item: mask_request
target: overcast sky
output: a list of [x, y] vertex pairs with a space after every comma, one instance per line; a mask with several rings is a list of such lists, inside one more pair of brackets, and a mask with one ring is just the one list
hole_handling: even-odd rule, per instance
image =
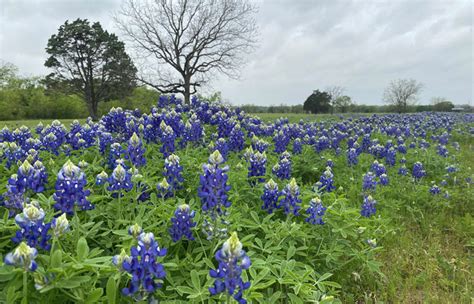
[[[421, 0], [354, 1], [316, 0], [269, 0], [259, 2], [258, 22], [260, 30], [260, 43], [256, 51], [248, 56], [247, 65], [242, 68], [241, 79], [233, 80], [222, 78], [216, 79], [209, 90], [221, 91], [224, 98], [234, 104], [253, 103], [262, 105], [302, 103], [313, 89], [323, 89], [331, 84], [346, 87], [345, 93], [358, 103], [381, 104], [384, 87], [394, 78], [413, 78], [425, 84], [419, 103], [428, 103], [432, 96], [443, 96], [459, 104], [471, 102], [474, 94], [473, 81], [473, 28], [474, 1], [470, 0]], [[87, 18], [92, 21], [98, 21], [108, 30], [120, 35], [111, 18], [120, 5], [120, 0], [0, 0], [0, 59], [17, 65], [21, 73], [27, 75], [40, 75], [48, 72], [43, 65], [46, 57], [45, 49], [48, 39], [66, 19]]]

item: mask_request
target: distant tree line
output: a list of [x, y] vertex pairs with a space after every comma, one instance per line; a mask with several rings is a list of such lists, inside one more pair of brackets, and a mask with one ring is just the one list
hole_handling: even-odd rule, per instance
[[[88, 107], [80, 94], [64, 92], [61, 90], [51, 89], [46, 86], [44, 78], [36, 77], [23, 77], [18, 74], [18, 70], [14, 65], [4, 62], [0, 64], [0, 120], [17, 120], [28, 119], [51, 118], [60, 119], [85, 118], [90, 115]], [[148, 111], [152, 105], [155, 105], [159, 95], [157, 91], [141, 86], [137, 86], [132, 90], [128, 96], [120, 99], [111, 99], [107, 102], [99, 103], [97, 110], [98, 116], [108, 112], [110, 108], [119, 106], [126, 109], [134, 109], [138, 108], [142, 111]]]

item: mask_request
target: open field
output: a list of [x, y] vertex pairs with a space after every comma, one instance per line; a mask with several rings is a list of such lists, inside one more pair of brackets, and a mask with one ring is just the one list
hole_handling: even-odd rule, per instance
[[[365, 116], [348, 120], [332, 115], [263, 114], [260, 119], [240, 117], [229, 108], [224, 116], [219, 108], [203, 102], [191, 112], [171, 104], [154, 116], [135, 117], [131, 112], [112, 111], [96, 123], [69, 126], [73, 120], [46, 127], [52, 121], [42, 121], [45, 127], [39, 135], [4, 131], [0, 132], [0, 193], [4, 196], [0, 208], [0, 302], [57, 303], [89, 302], [118, 303], [158, 300], [162, 303], [222, 303], [230, 300], [225, 294], [216, 292], [221, 281], [233, 278], [236, 288], [249, 303], [471, 303], [473, 296], [472, 255], [474, 234], [473, 145], [474, 115], [437, 113]], [[39, 121], [0, 122], [11, 128], [22, 125], [34, 128]], [[29, 260], [24, 266], [10, 251]], [[273, 121], [280, 117], [287, 117], [290, 124]], [[304, 125], [291, 124], [303, 119]], [[236, 231], [240, 241], [231, 236]]]

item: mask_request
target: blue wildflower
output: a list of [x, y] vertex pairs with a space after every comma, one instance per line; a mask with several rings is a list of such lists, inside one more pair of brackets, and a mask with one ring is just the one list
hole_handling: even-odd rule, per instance
[[426, 171], [425, 171], [421, 162], [416, 162], [413, 167], [412, 174], [413, 177], [417, 180], [421, 179], [423, 177], [426, 175]]
[[179, 190], [182, 186], [183, 181], [184, 183], [184, 179], [182, 175], [183, 168], [180, 164], [180, 158], [174, 154], [170, 154], [165, 160], [164, 171], [164, 175], [173, 190]]
[[377, 184], [376, 180], [376, 176], [370, 171], [364, 175], [363, 178], [363, 189], [364, 191], [371, 190], [376, 190], [376, 184]]
[[310, 205], [306, 211], [307, 214], [309, 214], [309, 217], [305, 219], [305, 221], [313, 225], [323, 225], [324, 223], [323, 219], [322, 218], [324, 215], [327, 208], [322, 205], [322, 201], [318, 198], [314, 198], [310, 201]]
[[211, 217], [222, 214], [224, 206], [226, 208], [230, 207], [231, 203], [228, 199], [228, 195], [227, 194], [231, 187], [227, 183], [228, 177], [226, 173], [228, 170], [228, 166], [221, 168], [220, 166], [224, 161], [223, 157], [217, 149], [210, 155], [208, 164], [203, 165], [203, 174], [200, 175], [200, 185], [198, 191], [198, 196], [200, 197], [203, 211], [211, 214]]
[[381, 185], [385, 186], [389, 184], [389, 180], [388, 176], [384, 173], [379, 177], [380, 183]]
[[156, 241], [153, 233], [148, 233], [142, 232], [138, 237], [138, 246], [133, 246], [131, 249], [131, 253], [130, 257], [124, 258], [121, 265], [123, 270], [129, 273], [132, 277], [127, 287], [122, 289], [122, 293], [127, 296], [132, 296], [138, 292], [142, 295], [153, 294], [156, 290], [162, 286], [163, 279], [166, 275], [163, 265], [157, 261], [159, 257], [165, 256], [167, 252], [166, 248], [160, 248], [158, 242]]
[[48, 241], [51, 237], [48, 233], [51, 226], [50, 222], [46, 224], [44, 222], [45, 213], [36, 201], [34, 201], [30, 204], [27, 204], [23, 209], [23, 213], [15, 216], [15, 221], [20, 228], [12, 239], [15, 243], [19, 243], [25, 241], [29, 246], [34, 247], [39, 247], [45, 250], [49, 250], [51, 246]]
[[347, 153], [347, 161], [349, 166], [357, 165], [358, 163], [358, 154], [356, 149], [354, 148], [350, 148]]
[[103, 171], [97, 175], [96, 178], [96, 185], [101, 186], [106, 184], [108, 180], [108, 174], [104, 171]]
[[194, 240], [193, 234], [191, 228], [197, 226], [193, 219], [195, 215], [195, 211], [191, 211], [189, 205], [183, 204], [178, 207], [175, 212], [173, 218], [171, 218], [172, 226], [169, 230], [169, 232], [172, 238], [173, 242], [179, 241], [182, 237], [186, 237], [189, 240]]
[[257, 151], [257, 152], [254, 153], [250, 155], [249, 162], [248, 174], [248, 178], [257, 177], [259, 178], [255, 179], [257, 180], [253, 179], [250, 180], [250, 184], [255, 185], [257, 181], [259, 182], [263, 182], [264, 180], [263, 176], [265, 175], [266, 171], [266, 166], [265, 166], [267, 161], [266, 154], [265, 152], [261, 153]]
[[280, 192], [278, 188], [278, 184], [276, 183], [271, 179], [265, 184], [264, 188], [264, 192], [261, 198], [263, 202], [262, 209], [267, 211], [270, 214], [276, 209], [280, 206], [278, 206], [278, 201], [280, 196]]
[[291, 161], [287, 158], [283, 158], [276, 164], [275, 165], [272, 169], [273, 174], [274, 174], [280, 179], [289, 179], [291, 176]]
[[142, 140], [138, 137], [138, 135], [134, 132], [130, 139], [129, 139], [127, 151], [127, 158], [130, 160], [133, 165], [139, 167], [145, 165], [146, 161], [146, 159], [144, 155], [145, 151]]
[[293, 154], [301, 154], [302, 152], [302, 142], [300, 138], [296, 138], [293, 143]]
[[29, 271], [31, 272], [37, 270], [37, 264], [35, 260], [38, 254], [37, 249], [33, 248], [29, 246], [23, 241], [14, 251], [7, 254], [4, 260], [5, 264], [23, 268], [25, 271]]
[[90, 194], [90, 190], [84, 189], [87, 181], [84, 173], [69, 160], [64, 165], [60, 171], [59, 170], [55, 187], [56, 190], [53, 197], [56, 202], [53, 207], [56, 209], [68, 214], [73, 214], [74, 210], [74, 206], [76, 203], [81, 210], [89, 210], [94, 208], [92, 204], [85, 198]]
[[283, 197], [280, 202], [280, 206], [284, 207], [284, 211], [288, 216], [288, 214], [293, 213], [294, 215], [298, 215], [299, 209], [301, 208], [299, 204], [301, 203], [301, 199], [299, 198], [300, 192], [299, 188], [296, 182], [295, 178], [292, 178], [289, 184], [283, 189], [281, 193]]
[[335, 188], [334, 184], [333, 179], [334, 176], [332, 172], [331, 167], [327, 166], [325, 172], [321, 175], [318, 188], [319, 190], [323, 189], [328, 192], [330, 192], [334, 190]]
[[441, 191], [441, 189], [435, 184], [433, 184], [430, 189], [429, 192], [434, 195], [436, 195], [440, 193]]
[[369, 195], [370, 196], [365, 196], [363, 205], [362, 206], [361, 211], [361, 215], [365, 217], [369, 217], [375, 214], [376, 212], [376, 208], [375, 206], [377, 202]]
[[238, 238], [237, 233], [233, 232], [230, 238], [225, 242], [220, 250], [216, 253], [215, 257], [219, 264], [217, 270], [210, 270], [210, 276], [216, 279], [213, 286], [209, 288], [211, 295], [215, 295], [226, 291], [230, 295], [240, 304], [246, 304], [247, 302], [243, 297], [243, 291], [250, 287], [250, 282], [244, 283], [241, 277], [242, 271], [247, 269], [250, 267], [251, 263], [250, 259], [242, 248], [242, 244]]
[[132, 176], [132, 174], [123, 167], [119, 162], [117, 166], [116, 166], [108, 180], [109, 187], [108, 185], [107, 190], [110, 191], [121, 191], [122, 189], [126, 191], [126, 192], [130, 191], [133, 187], [133, 184], [131, 180]]

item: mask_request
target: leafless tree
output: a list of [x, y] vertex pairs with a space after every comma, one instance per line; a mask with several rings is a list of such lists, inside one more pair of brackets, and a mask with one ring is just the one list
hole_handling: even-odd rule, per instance
[[184, 95], [185, 102], [189, 104], [190, 96], [196, 92], [198, 87], [210, 79], [210, 73], [220, 73], [233, 78], [239, 78], [239, 69], [243, 64], [243, 55], [254, 49], [256, 42], [257, 27], [255, 17], [256, 7], [247, 0], [126, 0], [115, 18], [117, 25], [128, 37], [136, 52], [141, 70], [138, 77], [141, 82], [154, 88], [163, 93], [180, 93]]
[[330, 86], [325, 89], [325, 90], [331, 97], [330, 103], [331, 107], [331, 113], [335, 112], [334, 111], [336, 100], [342, 96], [345, 90], [345, 88], [341, 86]]
[[385, 90], [383, 98], [385, 102], [395, 106], [399, 112], [406, 111], [408, 105], [416, 103], [418, 96], [422, 89], [423, 84], [413, 79], [396, 79], [398, 80], [393, 80]]

